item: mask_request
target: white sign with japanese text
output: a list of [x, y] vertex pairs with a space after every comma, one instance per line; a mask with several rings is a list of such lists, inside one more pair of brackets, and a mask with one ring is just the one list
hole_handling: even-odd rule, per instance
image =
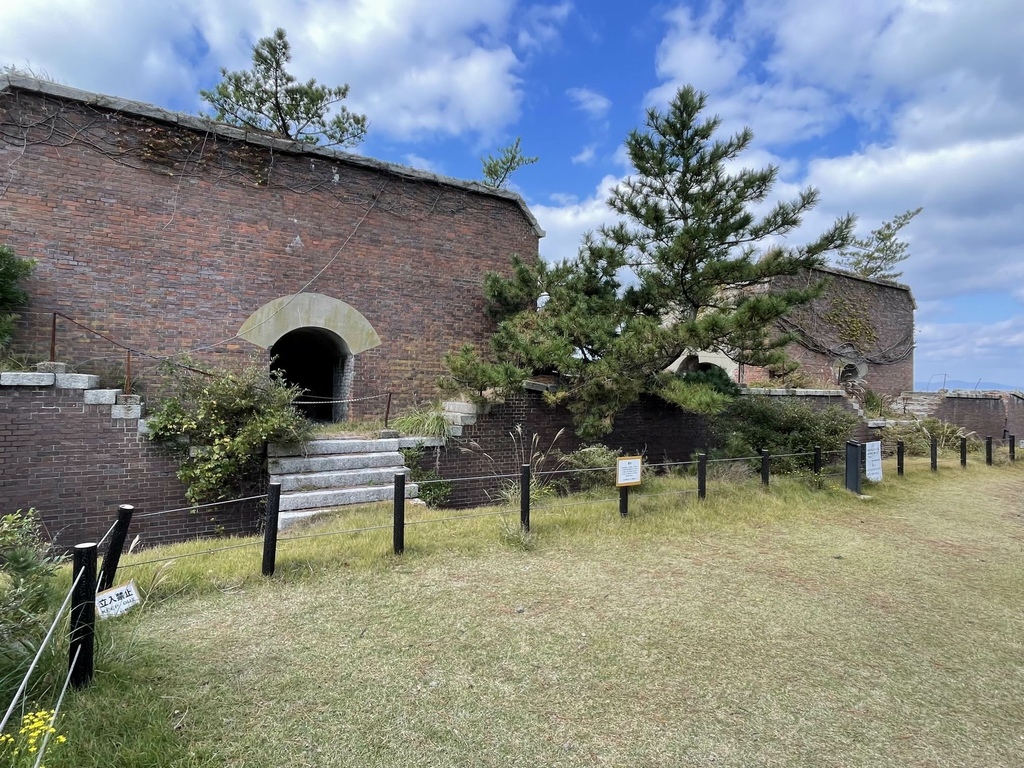
[[620, 457], [617, 459], [616, 472], [616, 485], [620, 487], [637, 485], [641, 485], [642, 463], [642, 457]]
[[869, 481], [875, 482], [879, 482], [883, 480], [881, 445], [880, 441], [865, 443], [866, 455], [865, 453], [866, 465], [866, 476]]
[[131, 580], [128, 584], [119, 586], [97, 593], [96, 598], [96, 607], [98, 615], [102, 619], [121, 615], [140, 602], [135, 583]]

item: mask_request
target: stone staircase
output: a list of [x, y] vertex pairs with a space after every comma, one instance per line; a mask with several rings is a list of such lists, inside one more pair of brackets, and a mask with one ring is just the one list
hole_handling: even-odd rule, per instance
[[[268, 471], [271, 482], [279, 482], [282, 486], [278, 529], [283, 529], [298, 521], [329, 512], [346, 505], [392, 500], [395, 474], [409, 474], [399, 449], [427, 445], [440, 445], [440, 440], [412, 437], [375, 439], [347, 437], [314, 440], [300, 447], [269, 446], [268, 451]], [[418, 489], [414, 483], [406, 483], [406, 498], [416, 498]]]

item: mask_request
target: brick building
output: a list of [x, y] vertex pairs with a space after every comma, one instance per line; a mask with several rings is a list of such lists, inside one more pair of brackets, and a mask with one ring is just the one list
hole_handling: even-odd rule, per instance
[[[795, 340], [786, 347], [786, 352], [800, 367], [801, 372], [821, 385], [834, 385], [856, 380], [875, 393], [896, 396], [913, 389], [914, 314], [916, 306], [909, 287], [893, 282], [864, 277], [831, 267], [822, 267], [791, 277], [774, 278], [773, 286], [784, 288], [808, 285], [818, 281], [824, 281], [823, 294], [810, 302], [795, 309], [777, 324], [780, 330], [794, 335]], [[742, 384], [769, 376], [765, 370], [748, 367], [737, 370], [736, 376]]]
[[492, 329], [483, 310], [483, 275], [507, 269], [511, 256], [536, 257], [542, 231], [521, 198], [515, 194], [353, 155], [292, 142], [131, 101], [97, 95], [29, 78], [0, 77], [0, 242], [38, 263], [27, 287], [31, 298], [15, 335], [15, 352], [46, 360], [55, 328], [56, 357], [84, 372], [106, 374], [111, 383], [123, 377], [130, 346], [133, 376], [152, 392], [161, 385], [155, 366], [159, 358], [185, 355], [228, 368], [252, 356], [275, 363], [318, 400], [359, 400], [316, 409], [315, 416], [330, 420], [379, 411], [383, 393], [394, 392], [396, 409], [433, 398], [443, 354], [464, 342], [484, 342]]

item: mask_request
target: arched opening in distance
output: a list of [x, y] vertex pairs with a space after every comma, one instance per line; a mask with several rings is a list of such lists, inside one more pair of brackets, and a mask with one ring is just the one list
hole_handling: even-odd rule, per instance
[[345, 371], [349, 356], [341, 339], [331, 331], [315, 327], [304, 327], [288, 332], [276, 341], [270, 349], [272, 358], [271, 370], [279, 371], [287, 381], [303, 390], [297, 406], [308, 417], [318, 421], [333, 422], [344, 418], [343, 403], [336, 402], [346, 398]]

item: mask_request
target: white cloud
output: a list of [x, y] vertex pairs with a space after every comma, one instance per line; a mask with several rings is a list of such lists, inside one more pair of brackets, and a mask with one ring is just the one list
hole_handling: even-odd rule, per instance
[[608, 207], [606, 202], [612, 189], [621, 181], [620, 177], [608, 175], [601, 180], [592, 196], [579, 201], [573, 196], [561, 197], [562, 203], [555, 205], [531, 204], [532, 211], [547, 234], [540, 242], [540, 250], [542, 257], [549, 261], [557, 261], [574, 257], [577, 253], [584, 233], [595, 230], [604, 224], [612, 224], [617, 217]]
[[[202, 108], [196, 91], [217, 81], [219, 67], [248, 68], [252, 43], [282, 25], [288, 32], [293, 54], [292, 70], [301, 80], [313, 76], [325, 84], [350, 83], [349, 108], [369, 115], [372, 134], [408, 140], [433, 135], [496, 135], [518, 117], [522, 97], [521, 62], [509, 43], [518, 34], [513, 28], [515, 0], [450, 0], [436, 5], [412, 0], [350, 0], [343, 4], [322, 0], [227, 0], [217, 3], [187, 0], [164, 4], [137, 3], [124, 0], [77, 2], [70, 0], [42, 0], [31, 4], [0, 4], [0, 48], [13, 64], [28, 62], [70, 85], [190, 110]], [[538, 41], [544, 39], [569, 9], [557, 6], [527, 13], [527, 23]]]
[[596, 120], [604, 118], [611, 108], [612, 104], [611, 100], [599, 93], [587, 88], [576, 87], [567, 89], [566, 93], [578, 108], [587, 113], [589, 117]]
[[411, 167], [439, 174], [444, 174], [443, 166], [439, 163], [427, 159], [413, 153], [408, 153], [403, 156], [404, 161]]
[[561, 25], [567, 20], [573, 8], [573, 4], [567, 0], [553, 5], [533, 5], [520, 15], [522, 19], [522, 24], [517, 36], [518, 45], [526, 50], [550, 47], [559, 39]]
[[591, 144], [586, 146], [577, 154], [570, 159], [573, 164], [590, 164], [594, 159], [596, 155], [596, 145]]

